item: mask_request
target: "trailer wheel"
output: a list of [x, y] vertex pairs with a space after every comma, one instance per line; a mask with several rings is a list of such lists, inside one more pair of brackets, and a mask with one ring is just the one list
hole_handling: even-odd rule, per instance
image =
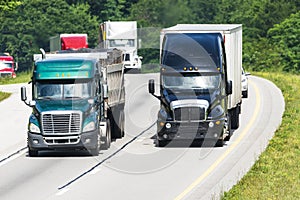
[[125, 118], [124, 111], [120, 111], [119, 123], [120, 135], [122, 137], [124, 137], [125, 133]]
[[113, 138], [122, 138], [124, 135], [124, 122], [125, 118], [124, 116], [124, 112], [123, 110], [119, 110], [119, 117], [118, 115], [117, 119], [113, 119], [113, 124], [112, 128], [113, 132]]
[[111, 126], [110, 121], [111, 120], [107, 119], [107, 125], [105, 137], [103, 141], [104, 142], [102, 146], [101, 144], [101, 149], [106, 150], [110, 147], [111, 143]]
[[37, 157], [38, 155], [38, 151], [36, 150], [30, 149], [28, 146], [28, 153], [29, 157]]
[[238, 107], [234, 108], [230, 113], [232, 114], [230, 115], [231, 121], [231, 128], [236, 129], [239, 127], [239, 115], [240, 111], [239, 113], [239, 108]]
[[242, 91], [242, 97], [244, 98], [248, 98], [248, 90], [244, 91]]

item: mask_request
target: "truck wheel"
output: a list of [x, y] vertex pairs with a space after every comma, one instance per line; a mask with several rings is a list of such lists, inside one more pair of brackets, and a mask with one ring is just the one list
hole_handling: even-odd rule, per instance
[[217, 140], [216, 146], [219, 147], [223, 147], [224, 143], [224, 140], [222, 139], [218, 139], [220, 140]]
[[119, 125], [120, 133], [121, 137], [124, 137], [125, 133], [125, 118], [124, 111], [120, 111]]
[[156, 146], [159, 147], [165, 147], [169, 142], [164, 140], [160, 140], [156, 139]]
[[100, 130], [98, 131], [97, 140], [96, 147], [89, 150], [91, 155], [94, 156], [98, 156], [99, 154], [101, 143], [101, 139]]
[[248, 90], [244, 91], [242, 91], [242, 97], [244, 98], [248, 98]]
[[101, 149], [106, 150], [110, 147], [111, 143], [111, 126], [110, 121], [108, 118], [106, 123], [107, 123], [106, 135], [103, 141], [104, 142], [101, 146]]
[[233, 133], [233, 131], [231, 129], [231, 120], [229, 116], [227, 116], [227, 120], [228, 130], [223, 130], [228, 132], [228, 134], [224, 139], [224, 141], [229, 141]]
[[97, 147], [90, 150], [90, 154], [93, 156], [98, 156], [99, 154], [99, 147], [97, 144]]
[[239, 127], [239, 110], [237, 106], [236, 108], [234, 108], [230, 113], [232, 114], [230, 115], [231, 121], [231, 128], [236, 129]]
[[124, 111], [120, 110], [119, 113], [119, 114], [118, 118], [114, 120], [113, 118], [113, 138], [122, 138], [124, 135], [124, 122], [125, 118], [124, 115]]
[[35, 150], [28, 148], [28, 153], [29, 157], [37, 157], [38, 156], [38, 152], [39, 151]]

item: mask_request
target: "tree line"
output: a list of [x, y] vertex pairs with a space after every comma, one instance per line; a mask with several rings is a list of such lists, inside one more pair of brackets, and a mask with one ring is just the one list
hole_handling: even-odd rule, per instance
[[[299, 58], [300, 46], [300, 18], [299, 14], [300, 2], [296, 0], [239, 0], [233, 1], [225, 0], [102, 0], [19, 0], [0, 0], [0, 52], [8, 52], [14, 56], [19, 63], [20, 69], [26, 69], [32, 67], [32, 55], [39, 52], [39, 47], [49, 51], [49, 38], [60, 33], [87, 33], [90, 47], [96, 47], [98, 43], [98, 29], [100, 23], [106, 21], [133, 20], [138, 22], [138, 27], [142, 30], [148, 27], [154, 27], [158, 29], [175, 25], [179, 23], [225, 23], [243, 24], [243, 65], [245, 69], [260, 71], [284, 71], [296, 73], [300, 73], [300, 62]], [[143, 47], [140, 52], [144, 58], [143, 63], [158, 61], [159, 51], [148, 46], [147, 42], [142, 41]], [[147, 35], [159, 38], [159, 32], [149, 30]]]

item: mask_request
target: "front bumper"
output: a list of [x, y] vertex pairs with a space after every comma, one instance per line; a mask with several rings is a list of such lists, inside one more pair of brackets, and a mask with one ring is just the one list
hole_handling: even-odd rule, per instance
[[[161, 121], [157, 123], [158, 132], [157, 133], [158, 140], [177, 140], [175, 139], [181, 140], [186, 139], [190, 140], [203, 139], [214, 139], [214, 140], [223, 138], [224, 129], [225, 125], [225, 119], [221, 118], [223, 119], [213, 120], [207, 120], [203, 122], [178, 122], [170, 121], [164, 122], [163, 121], [164, 125], [163, 127]], [[169, 127], [171, 128], [166, 128]]]
[[77, 135], [47, 135], [36, 134], [29, 132], [28, 133], [28, 147], [32, 150], [52, 150], [73, 149], [93, 149], [97, 147], [98, 141], [98, 130], [96, 130]]

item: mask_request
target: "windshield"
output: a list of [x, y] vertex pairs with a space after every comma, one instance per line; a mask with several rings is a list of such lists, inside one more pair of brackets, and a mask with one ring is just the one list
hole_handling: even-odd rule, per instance
[[75, 81], [77, 82], [62, 82], [54, 83], [44, 82], [37, 82], [34, 89], [34, 95], [36, 99], [63, 99], [84, 98], [88, 98], [92, 96], [92, 86], [91, 82], [79, 82]]
[[12, 68], [12, 63], [0, 62], [0, 69], [11, 68]]
[[219, 74], [215, 75], [209, 75], [189, 74], [182, 74], [176, 75], [178, 74], [174, 75], [163, 75], [162, 78], [163, 85], [165, 88], [172, 89], [216, 89], [219, 87], [221, 78]]
[[214, 67], [219, 66], [219, 53], [218, 38], [218, 34], [198, 34], [193, 33], [189, 34], [167, 34], [165, 37], [165, 41], [163, 45], [162, 64], [169, 66], [201, 66]]
[[134, 40], [132, 39], [113, 39], [115, 40], [110, 40], [109, 42], [109, 46], [112, 47], [134, 47]]

